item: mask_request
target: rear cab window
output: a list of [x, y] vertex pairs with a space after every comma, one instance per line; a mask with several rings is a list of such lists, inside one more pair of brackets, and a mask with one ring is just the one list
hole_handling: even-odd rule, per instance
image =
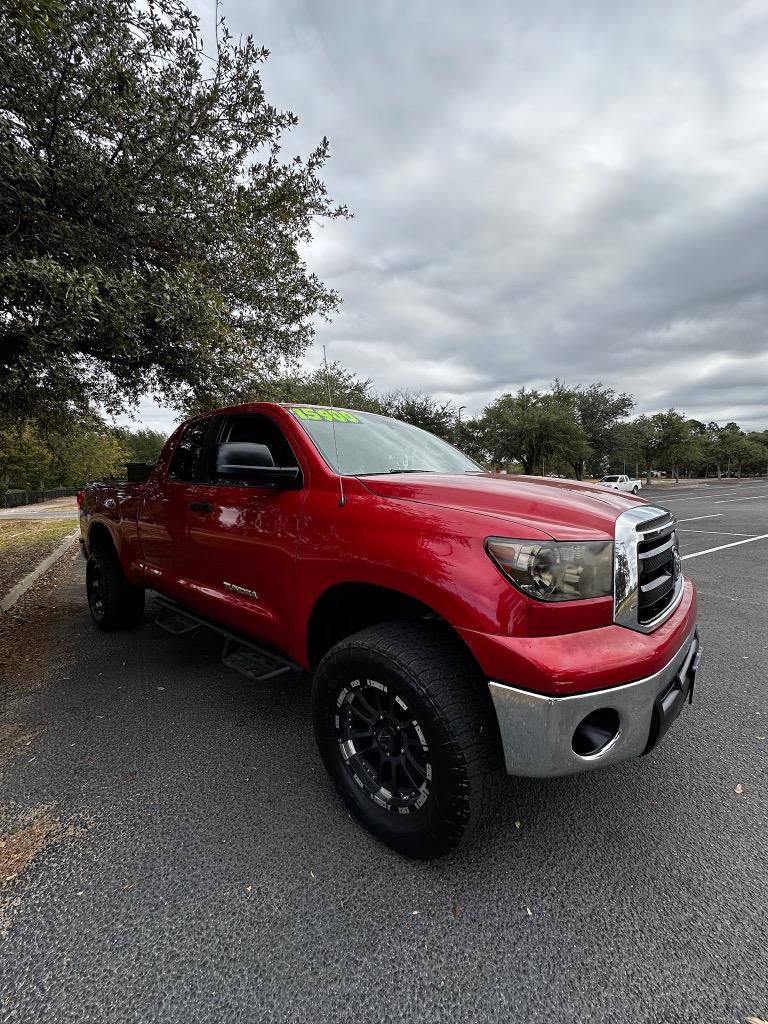
[[174, 450], [167, 472], [167, 479], [182, 482], [199, 482], [204, 469], [203, 460], [203, 452], [205, 440], [211, 424], [211, 419], [196, 420], [186, 426]]

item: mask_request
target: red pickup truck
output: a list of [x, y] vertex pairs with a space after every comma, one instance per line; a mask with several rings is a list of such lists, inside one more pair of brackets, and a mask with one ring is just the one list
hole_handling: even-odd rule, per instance
[[695, 587], [682, 575], [673, 515], [633, 497], [576, 482], [489, 473], [447, 443], [408, 424], [369, 413], [323, 407], [260, 403], [224, 409], [188, 421], [174, 432], [144, 482], [93, 484], [83, 494], [80, 519], [90, 613], [105, 631], [137, 624], [143, 616], [145, 589], [156, 591], [166, 627], [176, 632], [208, 625], [225, 635], [225, 661], [260, 679], [297, 668], [312, 674], [312, 708], [316, 739], [325, 765], [350, 810], [387, 844], [408, 855], [429, 859], [455, 847], [493, 813], [506, 774], [545, 777], [596, 769], [647, 753], [656, 745], [691, 696], [699, 657]]

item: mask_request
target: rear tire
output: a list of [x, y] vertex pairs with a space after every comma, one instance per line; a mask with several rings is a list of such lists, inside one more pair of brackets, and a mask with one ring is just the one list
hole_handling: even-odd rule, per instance
[[144, 588], [134, 586], [128, 583], [123, 573], [117, 554], [113, 549], [102, 544], [91, 552], [86, 565], [86, 588], [90, 612], [97, 627], [107, 632], [134, 626], [142, 619], [144, 609], [145, 593]]
[[391, 622], [370, 627], [340, 642], [322, 659], [314, 678], [312, 699], [315, 734], [322, 759], [342, 798], [362, 824], [390, 847], [412, 858], [429, 859], [441, 856], [467, 839], [490, 819], [500, 799], [506, 777], [500, 735], [485, 678], [460, 642], [445, 629], [411, 622]]

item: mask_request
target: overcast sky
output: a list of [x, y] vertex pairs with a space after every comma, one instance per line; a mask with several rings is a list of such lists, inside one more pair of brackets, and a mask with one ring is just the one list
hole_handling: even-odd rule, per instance
[[[309, 363], [319, 361], [322, 350], [385, 390], [408, 386], [451, 399], [475, 414], [493, 396], [523, 385], [544, 386], [556, 376], [572, 385], [597, 380], [635, 394], [640, 412], [675, 407], [699, 419], [735, 420], [748, 429], [768, 427], [768, 6], [760, 2], [549, 2], [455, 3], [419, 0], [224, 0], [223, 11], [234, 33], [252, 33], [272, 54], [262, 74], [269, 102], [297, 113], [302, 124], [287, 138], [285, 156], [308, 151], [325, 134], [332, 144], [325, 176], [333, 197], [348, 204], [356, 219], [324, 226], [308, 254], [310, 267], [341, 293], [345, 304], [332, 326], [321, 326]], [[214, 23], [213, 3], [197, 1], [205, 30]], [[165, 427], [171, 420], [146, 408], [141, 419]]]

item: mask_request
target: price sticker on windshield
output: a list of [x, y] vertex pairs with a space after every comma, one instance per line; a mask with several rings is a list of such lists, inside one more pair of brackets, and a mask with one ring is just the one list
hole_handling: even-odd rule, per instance
[[361, 423], [360, 419], [353, 414], [345, 410], [307, 407], [294, 407], [290, 409], [294, 416], [301, 420], [307, 420], [349, 423]]

